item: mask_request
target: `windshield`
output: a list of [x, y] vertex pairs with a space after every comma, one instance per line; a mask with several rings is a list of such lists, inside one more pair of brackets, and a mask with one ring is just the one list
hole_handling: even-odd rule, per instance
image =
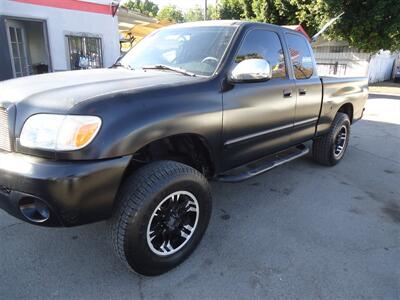
[[220, 62], [231, 40], [236, 28], [232, 26], [201, 26], [197, 27], [179, 27], [162, 29], [145, 38], [134, 47], [121, 59], [120, 64], [133, 69], [140, 69], [148, 67], [163, 66], [167, 66], [181, 69], [196, 75], [210, 76], [214, 73]]

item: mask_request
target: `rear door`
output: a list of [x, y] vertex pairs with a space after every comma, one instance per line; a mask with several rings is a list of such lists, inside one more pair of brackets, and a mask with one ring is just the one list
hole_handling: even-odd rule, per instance
[[322, 99], [322, 85], [316, 70], [315, 60], [310, 45], [302, 34], [292, 33], [286, 33], [286, 38], [289, 50], [291, 63], [295, 79], [296, 108], [292, 141], [293, 144], [300, 143], [313, 137], [314, 135], [320, 112]]
[[242, 83], [233, 84], [231, 89], [223, 93], [223, 126], [224, 166], [226, 170], [246, 163], [286, 147], [290, 142], [290, 137], [292, 133], [296, 101], [294, 80], [289, 78], [281, 39], [277, 32], [265, 29], [250, 29], [246, 34], [232, 64], [232, 69], [243, 60], [255, 58], [261, 58], [269, 62], [273, 71], [271, 80], [264, 82]]

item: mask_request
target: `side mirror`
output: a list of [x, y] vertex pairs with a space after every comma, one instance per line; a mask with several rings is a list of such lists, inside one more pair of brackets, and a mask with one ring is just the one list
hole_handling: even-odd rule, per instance
[[272, 70], [269, 62], [263, 59], [248, 59], [241, 62], [235, 67], [230, 76], [230, 81], [235, 82], [253, 82], [266, 81], [272, 78]]

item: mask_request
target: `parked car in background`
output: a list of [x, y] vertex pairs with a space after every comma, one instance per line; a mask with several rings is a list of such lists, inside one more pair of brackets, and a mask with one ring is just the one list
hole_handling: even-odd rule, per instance
[[112, 240], [117, 254], [132, 270], [145, 275], [157, 275], [168, 271], [184, 261], [198, 245], [209, 223], [212, 204], [208, 180], [236, 182], [253, 177], [308, 153], [305, 142], [313, 141], [312, 151], [315, 162], [332, 167], [342, 160], [349, 142], [351, 125], [362, 117], [368, 93], [367, 78], [337, 78], [319, 77], [310, 44], [301, 33], [269, 24], [232, 21], [216, 21], [175, 25], [155, 32], [143, 40], [110, 69], [78, 71], [41, 75], [7, 81], [0, 84], [0, 206], [16, 217], [33, 224], [44, 226], [74, 226], [110, 219]]
[[394, 81], [396, 82], [400, 82], [400, 65], [398, 68], [397, 66], [397, 71], [395, 72]]

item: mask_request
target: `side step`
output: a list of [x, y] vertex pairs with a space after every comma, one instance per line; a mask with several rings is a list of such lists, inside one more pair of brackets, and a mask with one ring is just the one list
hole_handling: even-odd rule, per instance
[[229, 171], [228, 172], [217, 177], [217, 180], [223, 182], [238, 182], [243, 181], [264, 173], [274, 168], [306, 155], [309, 153], [309, 149], [304, 145], [299, 145], [299, 146], [290, 148], [272, 155], [267, 156], [243, 166], [238, 167]]

